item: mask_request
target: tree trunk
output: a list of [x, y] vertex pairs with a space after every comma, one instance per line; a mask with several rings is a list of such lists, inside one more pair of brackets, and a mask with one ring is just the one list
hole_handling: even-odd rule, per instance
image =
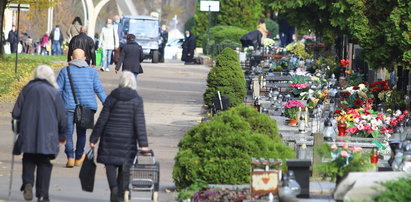
[[3, 28], [3, 23], [4, 15], [7, 3], [9, 2], [5, 0], [0, 2], [0, 58], [4, 56], [5, 51], [4, 50], [3, 39], [5, 32], [4, 34], [2, 30]]

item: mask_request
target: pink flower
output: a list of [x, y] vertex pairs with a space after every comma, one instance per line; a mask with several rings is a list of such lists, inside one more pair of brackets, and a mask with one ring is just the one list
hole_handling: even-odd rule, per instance
[[331, 144], [331, 149], [334, 150], [338, 149], [337, 148], [337, 145], [333, 144], [332, 146]]
[[341, 146], [345, 149], [348, 149], [349, 148], [348, 144], [344, 144]]
[[362, 124], [360, 124], [357, 126], [358, 130], [364, 130], [364, 125]]
[[343, 157], [348, 157], [348, 155], [349, 155], [347, 151], [344, 150], [340, 152], [340, 155]]
[[354, 146], [352, 150], [354, 152], [362, 152], [363, 151], [361, 147]]
[[354, 127], [346, 129], [346, 132], [349, 133], [353, 134], [357, 132], [358, 132], [358, 128], [357, 127]]

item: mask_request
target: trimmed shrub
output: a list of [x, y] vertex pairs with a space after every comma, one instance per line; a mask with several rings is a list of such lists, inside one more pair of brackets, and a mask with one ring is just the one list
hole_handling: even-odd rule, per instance
[[245, 184], [249, 183], [250, 177], [250, 163], [251, 157], [276, 158], [286, 159], [295, 157], [292, 148], [284, 145], [281, 139], [278, 135], [277, 122], [266, 115], [260, 113], [250, 106], [241, 105], [224, 112], [219, 115], [214, 117], [209, 121], [201, 123], [190, 130], [179, 143], [179, 151], [175, 158], [175, 163], [173, 171], [173, 179], [178, 189], [182, 189], [191, 185], [197, 180], [202, 180], [209, 184]]
[[246, 95], [245, 81], [245, 77], [240, 66], [238, 55], [235, 51], [229, 48], [225, 48], [220, 55], [217, 56], [216, 61], [216, 67], [212, 68], [208, 75], [207, 82], [208, 87], [203, 95], [204, 103], [211, 107], [211, 99], [217, 95], [217, 91], [220, 91], [221, 95], [230, 97], [230, 106], [236, 106], [243, 103], [243, 101]]
[[[234, 26], [228, 26], [220, 25], [218, 26], [212, 27], [210, 30], [210, 48], [213, 49], [216, 45], [220, 46], [224, 46], [232, 48], [241, 47], [240, 38], [248, 32], [247, 30]], [[208, 34], [209, 33], [205, 32], [202, 37], [204, 39], [202, 45], [203, 49], [206, 50], [207, 46], [207, 40]]]
[[378, 183], [384, 187], [382, 188], [374, 188], [378, 193], [378, 195], [373, 196], [373, 201], [379, 202], [396, 201], [411, 201], [411, 194], [410, 196], [409, 192], [411, 189], [411, 176], [408, 176], [395, 180], [383, 182]]
[[278, 23], [269, 18], [266, 18], [265, 21], [266, 26], [267, 30], [271, 33], [270, 34], [269, 38], [272, 38], [277, 37], [275, 36], [279, 34], [279, 28]]

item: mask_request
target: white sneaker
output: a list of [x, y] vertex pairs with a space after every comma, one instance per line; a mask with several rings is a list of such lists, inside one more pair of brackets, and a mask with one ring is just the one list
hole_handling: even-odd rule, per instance
[[109, 68], [106, 68], [105, 71], [109, 72], [110, 71]]

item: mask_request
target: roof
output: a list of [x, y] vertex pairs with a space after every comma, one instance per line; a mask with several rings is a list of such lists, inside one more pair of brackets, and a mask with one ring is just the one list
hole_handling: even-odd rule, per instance
[[148, 16], [138, 16], [140, 15], [136, 16], [126, 15], [127, 16], [122, 16], [122, 18], [137, 19], [141, 19], [154, 20], [158, 20], [160, 19]]

